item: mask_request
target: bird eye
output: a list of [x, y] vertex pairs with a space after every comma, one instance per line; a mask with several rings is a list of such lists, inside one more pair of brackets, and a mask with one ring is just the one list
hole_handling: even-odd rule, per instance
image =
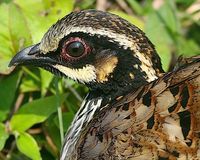
[[78, 57], [82, 56], [85, 52], [85, 48], [83, 44], [81, 43], [83, 42], [76, 41], [74, 42], [69, 43], [66, 47], [66, 52], [69, 56], [74, 57]]
[[62, 47], [61, 56], [63, 59], [70, 60], [76, 60], [82, 57], [88, 53], [90, 53], [91, 50], [88, 44], [82, 39], [78, 37], [72, 37], [68, 39], [64, 42], [64, 43]]

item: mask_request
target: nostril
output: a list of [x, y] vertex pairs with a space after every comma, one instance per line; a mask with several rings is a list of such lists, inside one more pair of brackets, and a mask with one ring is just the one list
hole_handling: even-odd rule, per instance
[[32, 55], [36, 54], [40, 52], [39, 45], [40, 47], [40, 43], [39, 43], [35, 45], [30, 49], [30, 50], [28, 54], [28, 55]]

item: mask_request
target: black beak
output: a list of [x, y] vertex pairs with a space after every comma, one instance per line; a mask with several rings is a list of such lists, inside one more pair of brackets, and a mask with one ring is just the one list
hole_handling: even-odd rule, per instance
[[56, 61], [51, 58], [47, 56], [42, 53], [41, 52], [39, 48], [40, 43], [39, 43], [35, 45], [33, 45], [22, 50], [15, 55], [12, 59], [9, 64], [9, 67], [13, 66], [22, 65], [28, 65], [41, 66], [46, 64], [49, 65], [56, 63], [54, 62]]

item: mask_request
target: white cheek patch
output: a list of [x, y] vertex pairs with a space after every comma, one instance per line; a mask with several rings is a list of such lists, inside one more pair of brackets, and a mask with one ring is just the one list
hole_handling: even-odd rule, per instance
[[87, 65], [82, 68], [76, 69], [72, 69], [68, 67], [63, 66], [58, 64], [54, 65], [53, 67], [61, 72], [68, 77], [76, 81], [78, 81], [84, 84], [86, 83], [95, 82], [96, 80], [96, 74], [95, 67], [92, 65]]

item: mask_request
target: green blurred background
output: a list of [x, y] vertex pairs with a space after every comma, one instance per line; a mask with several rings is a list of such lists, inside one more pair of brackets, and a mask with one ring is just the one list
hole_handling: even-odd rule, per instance
[[27, 160], [31, 159], [36, 160], [53, 160], [58, 159], [62, 139], [76, 112], [88, 90], [83, 86], [77, 84], [70, 80], [66, 79], [57, 78], [45, 71], [37, 68], [21, 67], [14, 70], [7, 67], [11, 58], [21, 49], [32, 44], [38, 43], [48, 28], [60, 18], [74, 10], [78, 10], [95, 8], [101, 10], [112, 12], [126, 19], [137, 26], [142, 29], [154, 44], [162, 60], [163, 66], [166, 71], [174, 64], [179, 55], [190, 56], [195, 55], [200, 53], [200, 0], [109, 0], [10, 0], [0, 0], [0, 151], [0, 159], [4, 160], [8, 159], [15, 160]]

